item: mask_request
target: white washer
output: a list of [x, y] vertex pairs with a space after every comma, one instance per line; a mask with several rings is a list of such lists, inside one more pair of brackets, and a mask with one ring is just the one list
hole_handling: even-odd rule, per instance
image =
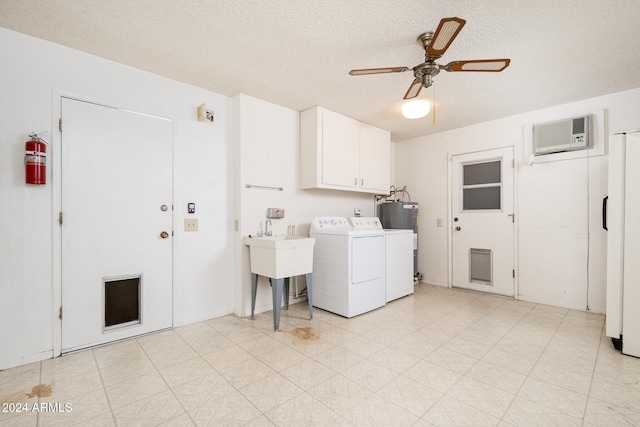
[[397, 229], [385, 229], [386, 251], [386, 303], [414, 293], [413, 257], [414, 241], [414, 235], [413, 230]]
[[318, 217], [311, 222], [310, 236], [315, 238], [313, 273], [313, 306], [347, 317], [352, 317], [384, 306], [386, 302], [385, 277], [385, 234], [378, 218], [352, 218], [353, 227], [344, 217]]

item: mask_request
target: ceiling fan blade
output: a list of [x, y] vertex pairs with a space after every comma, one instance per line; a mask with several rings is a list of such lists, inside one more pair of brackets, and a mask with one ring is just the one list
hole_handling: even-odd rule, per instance
[[414, 98], [418, 96], [422, 88], [422, 82], [420, 78], [416, 78], [411, 84], [404, 97], [404, 99], [410, 99]]
[[440, 22], [427, 49], [427, 56], [432, 59], [440, 58], [445, 52], [458, 34], [466, 22], [465, 20], [457, 17], [453, 17], [449, 18], [443, 18]]
[[360, 69], [356, 69], [349, 71], [349, 74], [353, 76], [361, 75], [376, 74], [390, 73], [403, 72], [410, 70], [408, 67], [388, 67], [386, 68], [380, 68]]
[[476, 60], [454, 61], [440, 68], [448, 71], [459, 72], [457, 71], [476, 72], [501, 72], [510, 65], [510, 59], [506, 58], [504, 59]]

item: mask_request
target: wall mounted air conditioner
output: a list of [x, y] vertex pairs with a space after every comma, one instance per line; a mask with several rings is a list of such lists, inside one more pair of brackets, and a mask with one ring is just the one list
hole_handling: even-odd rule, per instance
[[588, 149], [593, 147], [591, 116], [588, 115], [575, 118], [533, 125], [533, 150], [535, 155], [541, 155], [568, 151], [572, 151]]

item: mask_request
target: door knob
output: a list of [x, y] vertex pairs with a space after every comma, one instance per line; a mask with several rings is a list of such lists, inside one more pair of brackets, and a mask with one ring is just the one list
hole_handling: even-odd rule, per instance
[[169, 236], [169, 235], [166, 231], [162, 231], [160, 234], [160, 237], [164, 239], [168, 238]]
[[461, 229], [460, 225], [459, 227], [458, 225], [455, 229], [456, 231], [460, 231]]

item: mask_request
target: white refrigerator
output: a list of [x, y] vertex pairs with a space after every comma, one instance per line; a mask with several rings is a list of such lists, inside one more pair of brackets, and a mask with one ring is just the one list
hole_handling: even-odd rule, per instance
[[612, 338], [616, 347], [621, 349], [624, 354], [640, 357], [640, 130], [614, 134], [609, 141], [609, 160], [608, 193], [604, 200], [603, 209], [604, 225], [608, 232], [607, 275], [606, 334]]

